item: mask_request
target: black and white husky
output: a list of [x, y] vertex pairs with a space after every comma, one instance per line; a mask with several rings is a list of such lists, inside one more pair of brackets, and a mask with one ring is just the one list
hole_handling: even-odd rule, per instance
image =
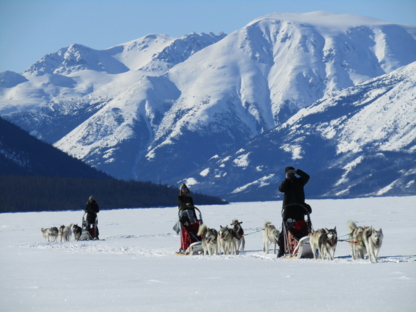
[[238, 255], [239, 253], [236, 243], [237, 239], [235, 234], [233, 230], [227, 226], [223, 228], [220, 224], [220, 229], [218, 233], [218, 249], [220, 253], [221, 249], [222, 249], [225, 255], [231, 254], [235, 254]]
[[335, 229], [325, 229], [325, 232], [321, 235], [320, 236], [318, 242], [318, 246], [320, 257], [323, 259], [328, 258], [328, 260], [333, 260], [334, 258], [335, 253], [338, 239], [337, 238], [337, 234], [336, 227], [333, 228]]
[[272, 243], [274, 247], [273, 251], [276, 255], [276, 249], [280, 233], [276, 228], [275, 226], [270, 223], [272, 222], [267, 221], [264, 223], [263, 242], [263, 250], [267, 255], [269, 252], [269, 247]]
[[231, 225], [232, 228], [236, 235], [237, 241], [237, 248], [238, 250], [243, 252], [245, 247], [245, 244], [244, 231], [241, 225], [243, 222], [241, 221], [240, 223], [237, 219], [233, 219], [230, 225]]
[[199, 227], [197, 235], [202, 237], [201, 242], [204, 253], [204, 255], [208, 255], [207, 254], [211, 255], [215, 254], [216, 256], [218, 253], [218, 244], [217, 240], [218, 236], [218, 232], [215, 229], [209, 228], [204, 224], [203, 224], [199, 226]]
[[74, 234], [74, 238], [77, 242], [78, 241], [80, 240], [80, 237], [82, 233], [82, 228], [80, 227], [76, 224], [75, 223], [72, 227], [72, 230]]
[[375, 263], [377, 260], [379, 251], [381, 247], [384, 236], [383, 235], [382, 229], [377, 231], [373, 227], [365, 226], [358, 226], [351, 220], [347, 222], [347, 226], [350, 231], [349, 237], [349, 241], [351, 249], [353, 259], [364, 258], [365, 254], [368, 253], [370, 261]]

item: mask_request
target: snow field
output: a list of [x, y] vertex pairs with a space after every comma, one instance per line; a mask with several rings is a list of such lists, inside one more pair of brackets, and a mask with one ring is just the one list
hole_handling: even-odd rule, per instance
[[[339, 241], [334, 261], [306, 259], [294, 260], [277, 259], [273, 253], [262, 253], [262, 232], [246, 235], [246, 251], [237, 256], [196, 256], [182, 257], [173, 255], [179, 248], [179, 238], [172, 228], [177, 219], [177, 208], [103, 210], [99, 214], [100, 241], [75, 242], [45, 243], [39, 228], [80, 223], [83, 211], [0, 214], [0, 265], [2, 277], [0, 311], [184, 311], [211, 311], [219, 309], [246, 311], [304, 310], [313, 311], [414, 311], [416, 304], [414, 293], [416, 289], [416, 213], [413, 209], [416, 197], [388, 197], [344, 200], [309, 200], [313, 210], [311, 217], [315, 229], [337, 227], [339, 238], [347, 234], [346, 222], [351, 219], [359, 225], [373, 225], [376, 229], [383, 228], [384, 238], [377, 265], [365, 260], [352, 261], [348, 243]], [[262, 228], [266, 220], [280, 228], [281, 202], [252, 202], [248, 203], [235, 203], [225, 206], [199, 206], [206, 226], [217, 228], [230, 224], [232, 219], [238, 218], [247, 234]]]

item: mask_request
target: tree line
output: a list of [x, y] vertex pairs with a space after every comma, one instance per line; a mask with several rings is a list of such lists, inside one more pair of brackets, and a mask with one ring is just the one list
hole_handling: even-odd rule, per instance
[[[134, 208], [169, 207], [177, 205], [178, 188], [149, 182], [127, 181], [112, 179], [100, 179], [57, 177], [27, 176], [5, 176], [0, 176], [0, 212], [58, 211], [67, 210], [83, 210], [89, 197], [93, 195], [99, 204], [101, 209]], [[196, 193], [192, 193], [195, 205], [227, 204], [227, 202], [217, 197]]]

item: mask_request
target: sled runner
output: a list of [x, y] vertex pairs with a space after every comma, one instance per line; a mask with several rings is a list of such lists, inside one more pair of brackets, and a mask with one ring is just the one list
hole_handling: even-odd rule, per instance
[[98, 216], [96, 216], [95, 221], [94, 223], [89, 225], [86, 217], [87, 213], [84, 213], [82, 220], [82, 232], [80, 238], [80, 240], [91, 240], [98, 239]]
[[311, 247], [309, 243], [309, 236], [313, 231], [312, 224], [310, 218], [310, 207], [305, 205], [297, 204], [291, 204], [283, 207], [282, 212], [282, 229], [284, 240], [285, 255], [284, 258], [293, 258], [297, 259], [304, 258], [313, 258], [313, 255]]
[[[192, 207], [199, 213], [199, 218], [197, 218], [195, 223], [191, 223], [184, 220], [180, 221], [181, 228], [180, 231], [180, 237], [181, 247], [180, 251], [175, 254], [179, 255], [186, 255], [199, 254], [203, 251], [202, 246], [200, 239], [197, 235], [198, 230], [200, 225], [203, 224], [202, 215], [200, 211], [197, 207]], [[179, 218], [181, 218], [179, 211]]]

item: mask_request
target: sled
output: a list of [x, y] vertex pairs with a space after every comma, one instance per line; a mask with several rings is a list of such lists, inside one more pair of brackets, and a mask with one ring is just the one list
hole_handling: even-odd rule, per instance
[[310, 209], [306, 206], [299, 204], [290, 204], [283, 207], [282, 212], [282, 220], [283, 218], [282, 227], [284, 242], [285, 254], [283, 258], [288, 259], [313, 258], [313, 253], [309, 241], [310, 236], [313, 231], [312, 224], [310, 218]]
[[194, 242], [183, 252], [177, 252], [174, 254], [181, 256], [195, 255], [199, 255], [203, 253], [203, 250], [201, 242]]
[[[195, 255], [203, 253], [202, 244], [200, 239], [197, 235], [198, 230], [200, 225], [203, 224], [202, 215], [200, 211], [197, 207], [193, 208], [199, 213], [199, 219], [197, 216], [196, 222], [192, 224], [185, 224], [181, 222], [180, 238], [181, 246], [180, 251], [174, 254], [184, 256], [187, 255]], [[178, 212], [178, 216], [179, 214], [181, 212]]]
[[92, 228], [88, 226], [88, 222], [86, 218], [87, 213], [84, 213], [82, 220], [82, 232], [79, 240], [91, 240], [98, 239], [98, 217], [97, 215], [94, 224], [92, 224]]

